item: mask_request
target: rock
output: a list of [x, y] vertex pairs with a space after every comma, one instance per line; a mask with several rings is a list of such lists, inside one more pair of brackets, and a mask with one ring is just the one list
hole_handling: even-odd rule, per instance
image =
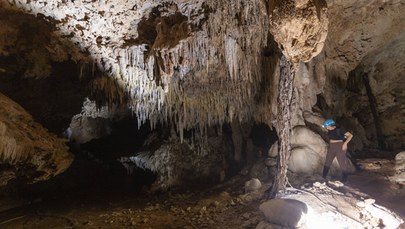
[[266, 166], [271, 167], [275, 167], [277, 164], [277, 160], [274, 158], [266, 158], [264, 162]]
[[250, 167], [249, 174], [250, 178], [257, 178], [261, 180], [265, 179], [269, 176], [269, 172], [266, 164], [264, 159], [260, 159], [256, 161], [251, 168]]
[[319, 182], [314, 182], [313, 185], [315, 187], [321, 187], [321, 183]]
[[[308, 212], [306, 219], [301, 226], [301, 228], [372, 228], [376, 228], [379, 223], [383, 223], [386, 228], [397, 228], [399, 224], [403, 222], [402, 218], [396, 214], [382, 206], [379, 206], [374, 203], [372, 199], [363, 200], [363, 197], [368, 196], [364, 193], [362, 193], [357, 190], [346, 187], [343, 188], [334, 186], [328, 184], [321, 187], [309, 186], [305, 187], [301, 187], [301, 191], [286, 194], [285, 198], [293, 199], [301, 201], [307, 204]], [[344, 189], [345, 194], [341, 193]]]
[[357, 206], [363, 208], [366, 206], [365, 202], [364, 201], [360, 201], [356, 203]]
[[259, 208], [266, 218], [267, 222], [288, 227], [299, 227], [303, 222], [308, 211], [308, 208], [306, 204], [300, 201], [292, 199], [273, 199], [261, 204]]
[[319, 114], [320, 113], [315, 113], [308, 111], [304, 111], [303, 114], [303, 118], [304, 118], [306, 123], [309, 123], [315, 126], [321, 127], [322, 124], [325, 120], [326, 119]]
[[[327, 150], [327, 145], [323, 139], [319, 135], [308, 128], [304, 126], [297, 126], [293, 128], [291, 140], [292, 148], [290, 158], [288, 164], [288, 169], [293, 172], [299, 173], [310, 174], [320, 174], [322, 170], [326, 158]], [[340, 174], [340, 168], [338, 164], [336, 157], [332, 164], [329, 174], [336, 175]], [[350, 172], [354, 172], [355, 170], [354, 166], [347, 157], [346, 165], [347, 164]]]
[[261, 221], [256, 227], [256, 229], [289, 229], [292, 227], [284, 227], [279, 225], [273, 224], [271, 224], [265, 221]]
[[369, 205], [372, 204], [376, 203], [375, 202], [375, 199], [365, 199], [364, 202]]
[[400, 184], [404, 185], [405, 183], [405, 151], [398, 153], [395, 157], [395, 165], [393, 169], [394, 170], [394, 174], [390, 176], [389, 177], [390, 181]]
[[248, 193], [258, 191], [262, 186], [262, 185], [259, 179], [255, 178], [254, 178], [250, 180], [245, 183], [245, 193]]
[[397, 154], [396, 153], [395, 160], [396, 162], [401, 161], [405, 161], [405, 151], [403, 151], [401, 152]]
[[[377, 143], [375, 135], [375, 125], [370, 111], [368, 98], [361, 77], [363, 73], [368, 73], [371, 88], [376, 100], [379, 118], [382, 122], [384, 136], [390, 149], [403, 149], [405, 142], [405, 129], [404, 115], [400, 112], [404, 97], [400, 94], [404, 91], [405, 77], [396, 78], [402, 74], [404, 66], [402, 59], [404, 54], [403, 33], [395, 28], [404, 28], [404, 20], [397, 20], [398, 16], [403, 14], [404, 5], [399, 2], [395, 2], [388, 7], [384, 2], [374, 1], [370, 4], [365, 2], [357, 5], [355, 10], [350, 2], [327, 1], [328, 5], [329, 18], [334, 18], [330, 22], [327, 41], [325, 43], [324, 50], [328, 60], [324, 61], [326, 70], [326, 82], [323, 95], [331, 113], [335, 116], [349, 116], [358, 117], [360, 124], [364, 127], [366, 136], [371, 144], [367, 147], [375, 147]], [[350, 91], [342, 90], [342, 88], [350, 88]], [[357, 14], [359, 8], [363, 13]], [[350, 21], [342, 19], [351, 17]], [[398, 69], [402, 73], [395, 73]]]
[[98, 108], [95, 101], [91, 101], [87, 98], [83, 103], [82, 110], [80, 114], [75, 115], [72, 119], [68, 129], [64, 133], [65, 137], [69, 139], [70, 141], [78, 144], [82, 144], [90, 141], [96, 139], [106, 136], [110, 134], [112, 130], [112, 119], [119, 119], [129, 114], [125, 112], [125, 109], [119, 109], [115, 106], [108, 107], [104, 106]]
[[278, 156], [278, 141], [276, 141], [270, 148], [268, 152], [268, 156], [273, 158]]
[[317, 55], [321, 52], [328, 32], [328, 26], [327, 9], [326, 4], [314, 4], [310, 1], [301, 0], [299, 3], [291, 4], [289, 2], [281, 1], [281, 3], [276, 4], [271, 16], [272, 24], [270, 28], [271, 33], [274, 34], [274, 38], [283, 48], [282, 50], [284, 55], [291, 59], [295, 63], [299, 63], [300, 61], [307, 62]]
[[344, 185], [342, 182], [338, 181], [328, 181], [328, 185], [329, 184], [337, 188], [343, 187]]
[[319, 135], [308, 128], [304, 126], [295, 126], [293, 129], [292, 133], [291, 142], [292, 148], [294, 148], [300, 146], [304, 146], [308, 147], [314, 152], [320, 155], [326, 155], [327, 148], [327, 144], [326, 143]]
[[292, 149], [290, 153], [290, 158], [288, 164], [288, 168], [292, 171], [297, 173], [301, 173], [310, 174], [320, 173], [322, 167], [326, 156], [326, 152], [327, 148], [326, 144], [322, 138], [317, 134], [304, 126], [297, 126], [293, 128], [291, 141]]
[[[137, 166], [148, 169], [156, 173], [157, 178], [151, 189], [163, 191], [167, 190], [170, 187], [179, 186], [189, 181], [204, 181], [208, 180], [214, 182], [218, 182], [220, 172], [223, 171], [224, 157], [224, 150], [222, 138], [215, 135], [210, 136], [207, 142], [196, 141], [187, 140], [182, 142], [180, 138], [174, 132], [168, 139], [156, 149], [153, 151], [147, 151], [141, 152], [135, 157], [137, 162]], [[148, 145], [144, 148], [152, 146]]]
[[5, 185], [11, 180], [18, 179], [27, 183], [34, 183], [39, 181], [46, 180], [66, 170], [70, 165], [73, 159], [73, 155], [68, 152], [68, 148], [62, 139], [58, 139], [55, 135], [48, 133], [46, 129], [34, 121], [32, 117], [20, 106], [2, 94], [0, 92], [0, 164], [5, 165], [0, 172], [0, 186]]
[[311, 149], [312, 148], [307, 147], [303, 146], [305, 147], [297, 147], [290, 151], [290, 158], [288, 164], [288, 169], [293, 172], [298, 173], [311, 174], [319, 173], [319, 172], [323, 166], [324, 161], [322, 157]]

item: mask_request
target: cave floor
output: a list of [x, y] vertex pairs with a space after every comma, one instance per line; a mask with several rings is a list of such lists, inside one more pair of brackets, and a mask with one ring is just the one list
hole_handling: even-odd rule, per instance
[[150, 196], [146, 194], [138, 194], [123, 192], [109, 192], [92, 195], [77, 195], [73, 194], [57, 199], [35, 199], [31, 204], [0, 212], [0, 228], [130, 228], [254, 228], [261, 219], [261, 214], [258, 208], [260, 200], [254, 200], [242, 203], [237, 197], [243, 193], [245, 177], [239, 176], [224, 184], [209, 189], [194, 187], [190, 190], [183, 189], [170, 191], [166, 193]]
[[[46, 193], [41, 197], [37, 197], [16, 207], [7, 209], [0, 212], [0, 228], [113, 228], [244, 228], [255, 228], [258, 222], [262, 220], [262, 215], [258, 206], [262, 203], [258, 194], [244, 198], [244, 184], [250, 177], [239, 175], [222, 184], [211, 188], [203, 187], [194, 187], [187, 189], [172, 190], [166, 193], [152, 195], [131, 193], [126, 191], [108, 190], [104, 192], [100, 190], [91, 194], [83, 192], [73, 192], [62, 194], [54, 194]], [[386, 177], [384, 170], [378, 169], [376, 170], [361, 170], [351, 175], [345, 187], [361, 192], [376, 200], [376, 203], [393, 211], [403, 218], [405, 217], [405, 190], [403, 186], [390, 183]], [[290, 178], [292, 185], [297, 187], [301, 184], [315, 182], [319, 178], [298, 176]], [[269, 186], [270, 181], [264, 181], [263, 191]]]

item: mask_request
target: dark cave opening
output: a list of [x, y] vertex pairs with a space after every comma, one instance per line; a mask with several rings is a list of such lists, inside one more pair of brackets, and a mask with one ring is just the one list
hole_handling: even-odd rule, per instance
[[[144, 140], [151, 132], [148, 122], [138, 130], [136, 117], [131, 116], [112, 123], [112, 131], [110, 135], [79, 145], [75, 144], [71, 144], [71, 151], [75, 154], [75, 159], [69, 168], [61, 174], [49, 180], [31, 184], [24, 184], [17, 181], [9, 184], [8, 186], [0, 188], [0, 192], [2, 196], [15, 196], [21, 199], [31, 202], [37, 200], [43, 201], [62, 200], [71, 200], [78, 201], [93, 200], [107, 195], [135, 197], [141, 197], [149, 194], [150, 187], [156, 179], [157, 174], [146, 168], [140, 168], [129, 162], [125, 163], [119, 161], [119, 157], [132, 155], [141, 148]], [[155, 131], [162, 131], [159, 125]]]
[[255, 123], [252, 128], [250, 136], [252, 139], [254, 145], [262, 150], [263, 153], [266, 154], [270, 148], [278, 139], [277, 133], [274, 127], [270, 128], [267, 124], [263, 123]]
[[35, 120], [43, 125], [47, 129], [56, 134], [60, 134], [66, 126], [70, 123], [72, 116], [80, 112], [84, 99], [89, 93], [87, 86], [88, 79], [79, 79], [78, 74], [78, 65], [72, 61], [57, 63], [52, 63], [52, 74], [49, 78], [41, 79], [26, 78], [16, 75], [0, 74], [0, 91], [4, 94], [18, 103], [33, 116]]
[[[99, 179], [94, 179], [93, 182], [100, 182], [97, 185], [105, 186], [112, 191], [123, 191], [135, 194], [139, 194], [144, 186], [149, 187], [155, 181], [156, 177], [155, 173], [146, 168], [140, 168], [133, 163], [129, 162], [121, 162], [119, 159], [123, 157], [129, 157], [134, 155], [141, 149], [146, 138], [153, 132], [161, 132], [163, 127], [159, 125], [152, 131], [148, 122], [142, 125], [139, 130], [136, 116], [128, 116], [122, 119], [112, 122], [110, 135], [81, 144], [78, 150], [76, 148], [76, 158], [77, 168], [72, 168], [72, 172], [77, 170], [79, 174], [81, 170], [86, 173], [88, 169], [87, 164], [95, 166], [103, 178]], [[97, 176], [90, 176], [87, 178], [99, 177]]]

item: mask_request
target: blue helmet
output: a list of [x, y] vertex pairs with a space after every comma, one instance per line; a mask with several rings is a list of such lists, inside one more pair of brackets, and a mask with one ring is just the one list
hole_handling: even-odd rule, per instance
[[335, 121], [332, 119], [328, 119], [323, 122], [323, 127], [326, 127], [335, 126]]

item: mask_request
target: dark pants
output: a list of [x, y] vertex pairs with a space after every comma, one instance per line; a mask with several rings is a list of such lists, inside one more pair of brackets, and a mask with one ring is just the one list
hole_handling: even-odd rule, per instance
[[326, 176], [331, 165], [335, 157], [336, 157], [341, 169], [343, 174], [347, 174], [346, 155], [346, 150], [344, 151], [342, 150], [343, 142], [338, 142], [336, 143], [330, 143], [329, 145], [324, 167], [324, 171], [323, 175], [324, 177]]

